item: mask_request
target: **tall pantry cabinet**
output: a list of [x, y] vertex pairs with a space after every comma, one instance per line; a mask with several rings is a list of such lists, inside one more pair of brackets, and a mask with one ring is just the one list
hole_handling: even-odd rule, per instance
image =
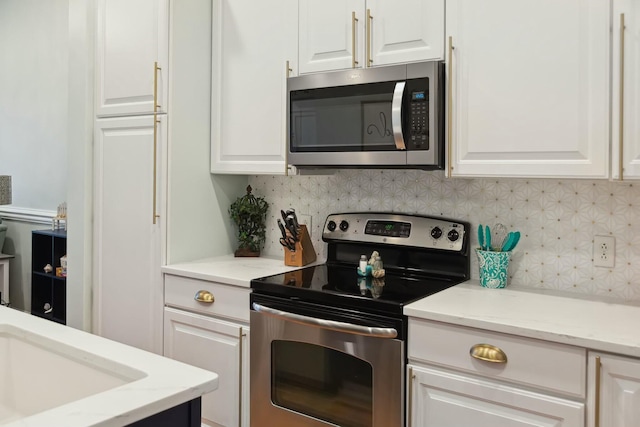
[[96, 60], [96, 118], [94, 134], [95, 151], [94, 186], [94, 331], [101, 336], [156, 353], [162, 350], [162, 322], [163, 306], [160, 267], [164, 257], [163, 243], [166, 220], [166, 207], [167, 95], [169, 43], [169, 0], [99, 0], [97, 9]]
[[[216, 255], [213, 240], [221, 252], [230, 252], [231, 242], [215, 232], [222, 224], [226, 200], [223, 194], [216, 193], [219, 187], [234, 187], [228, 183], [215, 183], [210, 174], [208, 159], [210, 139], [211, 0], [98, 0], [96, 33], [96, 115], [94, 137], [94, 274], [94, 332], [101, 336], [161, 354], [163, 349], [163, 285], [160, 267], [167, 262]], [[241, 183], [234, 188], [221, 188], [220, 193], [240, 194]]]

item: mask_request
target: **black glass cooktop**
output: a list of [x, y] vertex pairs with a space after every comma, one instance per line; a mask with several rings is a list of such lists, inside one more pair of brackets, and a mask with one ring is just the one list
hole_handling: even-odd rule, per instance
[[323, 264], [285, 273], [251, 280], [251, 288], [257, 293], [285, 297], [290, 299], [321, 303], [325, 305], [390, 314], [402, 314], [403, 306], [410, 303], [459, 283], [463, 279], [435, 277], [428, 277], [387, 270], [385, 278], [359, 277], [355, 266], [333, 265]]

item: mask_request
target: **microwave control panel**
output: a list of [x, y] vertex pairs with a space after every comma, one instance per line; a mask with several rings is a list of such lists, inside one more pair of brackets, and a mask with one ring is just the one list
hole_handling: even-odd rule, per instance
[[[429, 96], [428, 85], [415, 85], [410, 82], [407, 93], [408, 97], [408, 102], [409, 112], [408, 116], [409, 144], [412, 149], [425, 150], [429, 150]], [[418, 79], [423, 81], [426, 79]]]
[[403, 102], [405, 110], [405, 114], [403, 120], [403, 131], [405, 135], [405, 141], [409, 150], [429, 150], [429, 79], [425, 77], [414, 79], [408, 79]]

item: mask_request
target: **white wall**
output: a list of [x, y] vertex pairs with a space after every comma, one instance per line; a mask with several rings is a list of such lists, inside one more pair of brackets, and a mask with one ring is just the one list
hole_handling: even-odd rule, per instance
[[13, 175], [13, 206], [53, 210], [66, 199], [67, 172], [68, 32], [68, 0], [0, 0], [0, 174]]
[[12, 307], [26, 311], [30, 311], [31, 230], [49, 228], [46, 220], [67, 197], [68, 81], [68, 0], [0, 0], [0, 174], [12, 175], [13, 205], [0, 207], [1, 216], [21, 219], [5, 221], [9, 227], [4, 248], [5, 253], [15, 254], [16, 258], [10, 261], [10, 286]]
[[67, 195], [69, 226], [67, 236], [67, 250], [69, 274], [67, 281], [67, 324], [86, 331], [91, 331], [92, 281], [92, 205], [93, 173], [94, 73], [94, 46], [95, 2], [84, 0], [69, 0], [69, 19], [68, 32], [69, 48], [68, 139], [67, 152], [68, 156]]
[[228, 207], [239, 196], [243, 195], [247, 184], [247, 176], [211, 175], [210, 170], [211, 52], [211, 0], [181, 0], [172, 3], [170, 31], [171, 35], [170, 70], [169, 141], [168, 237], [167, 263], [175, 263], [233, 252], [236, 241], [233, 231], [229, 226]]

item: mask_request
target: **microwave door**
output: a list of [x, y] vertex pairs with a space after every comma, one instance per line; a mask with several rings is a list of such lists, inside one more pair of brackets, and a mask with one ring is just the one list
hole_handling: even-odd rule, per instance
[[373, 82], [354, 85], [292, 90], [290, 96], [288, 119], [290, 156], [289, 161], [296, 166], [347, 166], [372, 167], [386, 165], [406, 166], [406, 152], [398, 149], [394, 136], [393, 123], [394, 94], [398, 80], [393, 81]]

